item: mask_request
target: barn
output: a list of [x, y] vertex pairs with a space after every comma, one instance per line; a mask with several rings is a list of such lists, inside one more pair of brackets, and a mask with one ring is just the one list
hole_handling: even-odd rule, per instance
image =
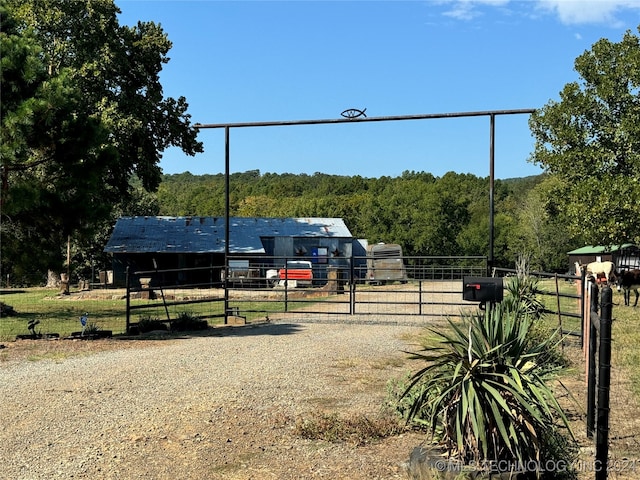
[[[220, 273], [225, 264], [225, 218], [205, 216], [134, 216], [119, 218], [104, 251], [112, 256], [113, 282], [117, 287], [125, 284], [127, 266], [133, 271], [173, 269], [177, 270], [170, 279], [164, 278], [163, 283], [182, 284], [213, 284], [220, 281]], [[265, 268], [281, 262], [283, 258], [293, 257], [311, 260], [318, 268], [321, 275], [328, 265], [344, 268], [353, 254], [354, 239], [341, 218], [275, 218], [229, 217], [229, 255], [236, 259], [244, 258]]]
[[568, 252], [569, 260], [569, 271], [575, 274], [575, 262], [582, 264], [587, 264], [592, 262], [596, 262], [612, 261], [616, 266], [618, 270], [625, 270], [629, 269], [640, 268], [640, 248], [632, 244], [625, 244], [618, 246], [585, 246], [575, 250]]

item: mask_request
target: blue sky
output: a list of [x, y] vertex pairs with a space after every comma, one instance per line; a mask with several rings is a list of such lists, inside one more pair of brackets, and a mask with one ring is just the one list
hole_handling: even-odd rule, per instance
[[[193, 123], [207, 124], [339, 118], [344, 109], [365, 109], [369, 117], [539, 108], [558, 97], [565, 84], [579, 79], [573, 68], [574, 60], [602, 37], [618, 43], [627, 29], [636, 34], [640, 19], [640, 0], [554, 0], [312, 1], [115, 0], [121, 11], [120, 24], [133, 25], [139, 20], [159, 23], [174, 44], [161, 75], [165, 96], [186, 97]], [[230, 129], [230, 166], [232, 173], [258, 169], [263, 173], [321, 173], [367, 177], [398, 176], [404, 171], [425, 171], [439, 177], [450, 171], [489, 176], [490, 124], [488, 117]], [[497, 116], [495, 126], [495, 178], [509, 178], [540, 174], [543, 170], [527, 161], [534, 146], [525, 115]], [[165, 152], [161, 163], [164, 173], [224, 173], [224, 130], [201, 130], [199, 135], [206, 152], [190, 158], [174, 147]]]

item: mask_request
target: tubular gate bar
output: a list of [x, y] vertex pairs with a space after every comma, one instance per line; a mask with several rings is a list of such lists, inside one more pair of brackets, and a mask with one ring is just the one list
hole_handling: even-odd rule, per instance
[[[556, 283], [555, 291], [541, 289], [538, 293], [544, 296], [551, 296], [557, 298], [556, 309], [550, 308], [545, 309], [545, 313], [553, 314], [558, 316], [560, 329], [562, 329], [562, 317], [580, 319], [581, 329], [580, 333], [562, 330], [562, 335], [572, 335], [579, 336], [583, 341], [585, 337], [583, 320], [585, 308], [584, 301], [584, 293], [583, 289], [579, 289], [576, 293], [571, 293], [561, 292], [558, 286], [558, 280], [573, 281], [582, 281], [581, 285], [584, 285], [584, 275], [582, 278], [575, 275], [562, 274], [532, 271], [528, 275], [540, 278], [554, 279]], [[579, 304], [579, 311], [569, 311], [561, 307], [560, 302], [561, 299], [576, 299]], [[494, 268], [493, 272], [495, 276], [504, 276], [516, 274], [518, 270], [503, 268]]]
[[[492, 268], [494, 260], [494, 202], [495, 154], [495, 124], [496, 116], [509, 115], [531, 114], [535, 113], [535, 109], [513, 109], [509, 110], [501, 110], [431, 114], [406, 115], [398, 116], [370, 117], [361, 116], [356, 118], [351, 116], [340, 119], [325, 119], [282, 121], [250, 122], [225, 123], [221, 124], [208, 124], [196, 123], [193, 127], [201, 129], [224, 129], [225, 149], [225, 269], [229, 268], [229, 258], [231, 256], [229, 235], [230, 227], [229, 223], [230, 213], [230, 132], [232, 128], [260, 127], [273, 127], [303, 125], [372, 122], [400, 121], [484, 116], [489, 117], [489, 242], [488, 263]], [[225, 311], [229, 311], [228, 304], [228, 291], [225, 289]]]
[[[220, 313], [209, 317], [224, 317], [225, 324], [228, 316], [244, 316], [250, 319], [266, 318], [276, 313], [298, 312], [305, 315], [416, 315], [436, 317], [459, 315], [458, 307], [468, 307], [470, 303], [462, 301], [462, 277], [470, 275], [483, 275], [487, 268], [487, 257], [478, 256], [472, 257], [403, 257], [407, 278], [402, 281], [371, 280], [366, 278], [366, 257], [330, 259], [331, 263], [313, 263], [313, 286], [296, 288], [296, 281], [269, 277], [289, 260], [312, 259], [307, 257], [253, 257], [247, 263], [247, 257], [235, 256], [231, 260], [235, 268], [225, 272], [221, 265], [187, 269], [159, 269], [131, 272], [127, 269], [126, 308], [127, 331], [131, 325], [131, 312], [147, 309], [164, 310], [168, 316], [166, 321], [171, 322], [168, 307], [200, 303], [224, 302], [226, 306], [215, 309]], [[207, 283], [185, 284], [192, 278], [209, 278]], [[149, 300], [145, 303], [131, 304], [132, 298], [142, 298]], [[194, 294], [173, 293], [190, 288]], [[233, 263], [233, 259], [245, 261]]]

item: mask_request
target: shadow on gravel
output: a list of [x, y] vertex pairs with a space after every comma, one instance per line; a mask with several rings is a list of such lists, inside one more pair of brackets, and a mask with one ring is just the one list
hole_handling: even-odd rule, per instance
[[186, 339], [208, 337], [233, 336], [285, 335], [290, 335], [298, 333], [305, 328], [300, 325], [288, 323], [257, 323], [238, 326], [223, 326], [211, 327], [205, 330], [188, 332], [180, 332], [156, 331], [138, 335], [131, 335], [113, 336], [114, 339], [125, 341], [143, 341], [148, 340], [153, 341]]
[[242, 326], [220, 327], [214, 330], [220, 330], [219, 335], [247, 336], [268, 335], [290, 335], [298, 333], [302, 331], [304, 327], [296, 324], [286, 323], [281, 323], [269, 324], [265, 323], [263, 324], [255, 324]]

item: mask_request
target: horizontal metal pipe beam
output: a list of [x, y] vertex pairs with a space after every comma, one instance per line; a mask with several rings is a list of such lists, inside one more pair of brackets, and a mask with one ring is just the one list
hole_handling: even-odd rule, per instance
[[487, 111], [465, 112], [442, 113], [373, 117], [342, 118], [330, 119], [299, 120], [281, 121], [245, 122], [231, 123], [205, 124], [195, 123], [194, 127], [200, 129], [234, 128], [249, 127], [283, 126], [352, 123], [375, 122], [432, 119], [470, 117], [502, 115], [531, 114], [535, 112], [535, 109], [516, 109], [514, 110], [501, 110]]

